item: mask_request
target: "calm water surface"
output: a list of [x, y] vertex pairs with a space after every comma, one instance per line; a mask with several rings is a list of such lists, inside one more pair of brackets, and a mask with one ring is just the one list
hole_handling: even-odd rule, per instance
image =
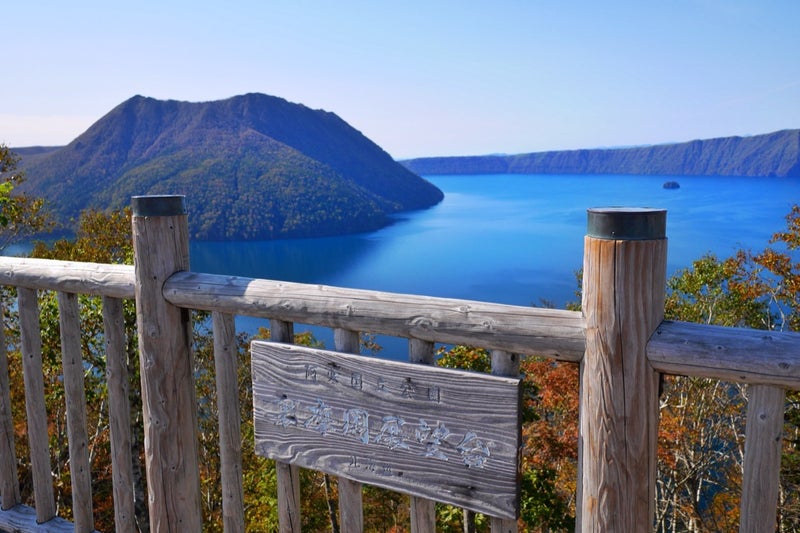
[[[575, 299], [575, 272], [581, 267], [587, 208], [614, 206], [667, 208], [668, 262], [669, 273], [690, 265], [691, 261], [710, 251], [724, 258], [740, 248], [763, 248], [772, 234], [785, 226], [784, 218], [793, 203], [800, 202], [800, 181], [775, 178], [685, 177], [550, 175], [484, 175], [476, 176], [434, 176], [426, 177], [445, 192], [445, 200], [431, 209], [402, 215], [393, 225], [375, 232], [341, 237], [263, 242], [191, 243], [192, 270], [309, 283], [536, 306], [546, 301], [560, 307]], [[663, 189], [665, 180], [679, 180], [680, 190]], [[253, 323], [244, 320], [239, 327], [254, 329]]]

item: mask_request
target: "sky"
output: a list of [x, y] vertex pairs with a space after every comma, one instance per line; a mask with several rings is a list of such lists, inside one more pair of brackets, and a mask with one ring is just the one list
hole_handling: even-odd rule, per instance
[[113, 108], [136, 94], [165, 100], [208, 101], [254, 92], [278, 96], [313, 108], [331, 110], [398, 159], [429, 156], [494, 154], [655, 144], [737, 135], [751, 135], [800, 127], [800, 0], [498, 0], [308, 1], [304, 0], [152, 1], [41, 0], [34, 2], [6, 2], [1, 9], [0, 47], [4, 56], [0, 85], [0, 143], [12, 147], [67, 144]]

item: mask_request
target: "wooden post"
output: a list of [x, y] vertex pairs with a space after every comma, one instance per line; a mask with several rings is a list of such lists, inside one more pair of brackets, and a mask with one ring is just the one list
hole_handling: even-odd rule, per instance
[[41, 334], [37, 290], [28, 288], [18, 287], [18, 305], [20, 325], [20, 335], [26, 400], [27, 432], [30, 454], [36, 516], [37, 523], [44, 523], [56, 516], [56, 510], [51, 466], [47, 415], [45, 397], [43, 371]]
[[110, 439], [112, 459], [113, 496], [115, 520], [115, 532], [120, 533], [135, 533], [136, 529], [134, 484], [131, 442], [131, 420], [129, 394], [129, 376], [126, 349], [126, 339], [124, 318], [123, 299], [103, 296], [102, 301], [102, 311], [104, 326], [106, 358], [106, 375], [108, 391]]
[[74, 532], [91, 533], [94, 529], [86, 407], [86, 400], [83, 363], [81, 349], [80, 312], [77, 294], [58, 291], [57, 295], [62, 353], [62, 362], [68, 436], [68, 443], [70, 463], [70, 475], [72, 490]]
[[[512, 377], [520, 377], [520, 359], [519, 355], [499, 350], [492, 350], [491, 355], [492, 363], [491, 367], [493, 375]], [[491, 529], [492, 533], [517, 533], [518, 529], [518, 525], [516, 520], [504, 519], [497, 517], [491, 517]]]
[[188, 228], [184, 196], [143, 196], [132, 198], [132, 225], [136, 284], [135, 291], [140, 357], [142, 396], [145, 439], [145, 457], [148, 487], [150, 527], [152, 531], [167, 532], [202, 531], [198, 459], [197, 411], [191, 342], [191, 325], [188, 311], [168, 303], [162, 296], [162, 285], [173, 273], [189, 269], [188, 242]]
[[645, 350], [647, 341], [663, 318], [665, 292], [667, 244], [665, 234], [666, 212], [661, 209], [589, 209], [588, 216], [588, 234], [585, 239], [583, 295], [582, 306], [586, 324], [586, 351], [581, 370], [579, 476], [578, 531], [589, 532], [624, 531], [630, 533], [651, 531], [653, 527], [657, 444], [659, 376], [648, 363]]
[[[436, 529], [436, 516], [435, 501], [430, 499], [412, 496], [410, 498], [410, 511], [411, 533], [435, 533]], [[423, 340], [414, 338], [409, 338], [409, 359], [410, 363], [435, 365], [435, 346], [433, 342]]]
[[[279, 533], [301, 533], [301, 515], [299, 467], [288, 463], [276, 462], [276, 472], [278, 493]], [[275, 342], [294, 343], [294, 330], [293, 323], [272, 319], [270, 323], [271, 340]]]
[[[341, 530], [350, 533], [363, 533], [363, 501], [362, 484], [343, 477], [338, 478], [340, 524]], [[360, 334], [356, 331], [337, 328], [334, 331], [334, 342], [336, 350], [346, 353], [360, 354]]]
[[238, 355], [236, 343], [235, 316], [227, 313], [212, 312], [216, 387], [219, 424], [220, 464], [223, 504], [223, 525], [225, 533], [241, 533], [245, 532], [242, 462], [241, 416], [238, 392]]
[[783, 388], [766, 385], [749, 385], [744, 464], [741, 504], [740, 533], [771, 532], [776, 529], [776, 509], [779, 491], [785, 405], [785, 392]]
[[4, 315], [2, 300], [0, 300], [0, 510], [7, 510], [21, 502], [14, 435], [15, 431], [12, 417], [10, 387], [10, 379], [8, 369], [7, 345], [5, 338], [5, 324], [3, 319]]

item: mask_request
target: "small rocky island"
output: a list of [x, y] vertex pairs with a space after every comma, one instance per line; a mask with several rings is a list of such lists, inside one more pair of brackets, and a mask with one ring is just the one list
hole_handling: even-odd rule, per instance
[[680, 184], [676, 181], [668, 181], [664, 182], [663, 187], [665, 189], [678, 189], [680, 188]]

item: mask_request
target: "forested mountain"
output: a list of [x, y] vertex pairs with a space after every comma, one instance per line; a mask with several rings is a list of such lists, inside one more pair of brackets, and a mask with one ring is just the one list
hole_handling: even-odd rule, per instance
[[592, 149], [530, 153], [526, 154], [455, 157], [436, 157], [407, 160], [402, 162], [407, 168], [422, 175], [449, 174], [527, 173], [536, 174], [623, 174], [680, 176], [685, 175], [754, 176], [800, 177], [800, 130], [794, 129], [747, 137], [730, 137], [653, 146], [609, 149]]
[[388, 223], [390, 213], [429, 207], [444, 198], [440, 190], [394, 161], [388, 154], [335, 114], [261, 94], [249, 94], [220, 101], [197, 103], [158, 100], [137, 95], [116, 107], [64, 148], [18, 149], [27, 178], [21, 189], [30, 194], [48, 199], [60, 221], [74, 220], [84, 208], [117, 208], [129, 205], [132, 195], [161, 194], [186, 194], [192, 238], [207, 240], [288, 238], [329, 235], [374, 230]]

